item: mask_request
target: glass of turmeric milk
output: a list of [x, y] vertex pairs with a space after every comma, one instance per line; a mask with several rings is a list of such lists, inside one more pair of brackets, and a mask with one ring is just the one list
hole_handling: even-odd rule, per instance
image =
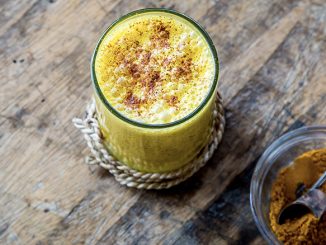
[[206, 32], [195, 21], [184, 15], [171, 10], [161, 9], [142, 9], [128, 14], [115, 21], [104, 33], [96, 46], [91, 63], [91, 74], [95, 97], [98, 119], [106, 147], [113, 156], [124, 164], [136, 170], [144, 172], [167, 172], [181, 168], [195, 158], [208, 142], [211, 133], [213, 118], [213, 109], [215, 101], [219, 68], [217, 54], [212, 41]]

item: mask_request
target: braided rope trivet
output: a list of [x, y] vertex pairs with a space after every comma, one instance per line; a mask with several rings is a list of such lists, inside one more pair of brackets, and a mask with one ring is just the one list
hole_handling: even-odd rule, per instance
[[72, 120], [74, 124], [83, 134], [89, 148], [90, 148], [92, 155], [86, 158], [86, 162], [91, 165], [98, 165], [108, 170], [120, 184], [140, 189], [166, 189], [178, 184], [190, 177], [202, 167], [203, 167], [212, 156], [222, 138], [225, 122], [221, 96], [218, 92], [213, 115], [214, 119], [209, 142], [196, 158], [184, 166], [177, 170], [163, 173], [146, 173], [138, 171], [127, 166], [118, 161], [108, 152], [103, 143], [102, 135], [98, 124], [94, 98], [86, 109], [86, 115], [84, 119], [76, 118]]

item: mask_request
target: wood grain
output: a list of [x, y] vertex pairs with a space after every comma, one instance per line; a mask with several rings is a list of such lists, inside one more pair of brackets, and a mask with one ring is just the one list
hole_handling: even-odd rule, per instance
[[[82, 1], [38, 0], [26, 2], [2, 0], [0, 6], [0, 75], [1, 79], [0, 108], [0, 244], [262, 244], [263, 240], [255, 226], [249, 208], [249, 191], [250, 177], [256, 161], [267, 146], [286, 131], [306, 125], [326, 124], [326, 1], [258, 0], [238, 1], [234, 0], [172, 1], [134, 1], [112, 0]], [[84, 160], [88, 150], [82, 137], [72, 124], [71, 119], [82, 114], [92, 92], [90, 80], [89, 64], [92, 51], [102, 31], [115, 19], [133, 10], [146, 7], [162, 7], [171, 8], [184, 13], [199, 21], [211, 35], [218, 51], [221, 67], [219, 87], [225, 101], [227, 128], [221, 145], [208, 165], [191, 179], [172, 189], [163, 191], [140, 191], [121, 187], [106, 171], [86, 166]]]

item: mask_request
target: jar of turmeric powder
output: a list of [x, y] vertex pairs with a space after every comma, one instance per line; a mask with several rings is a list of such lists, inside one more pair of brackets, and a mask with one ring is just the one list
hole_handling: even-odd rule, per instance
[[[283, 170], [289, 166], [293, 166], [293, 162], [301, 156], [312, 156], [318, 149], [318, 153], [322, 161], [326, 161], [319, 153], [326, 151], [326, 126], [312, 126], [310, 127], [304, 127], [290, 132], [281, 137], [269, 146], [263, 154], [257, 164], [251, 182], [250, 199], [252, 212], [257, 226], [262, 235], [269, 244], [307, 244], [304, 239], [309, 239], [309, 244], [318, 244], [313, 240], [317, 237], [305, 237], [305, 235], [313, 236], [319, 231], [309, 231], [309, 226], [306, 227], [294, 224], [293, 229], [289, 228], [285, 235], [275, 234], [275, 229], [279, 228], [275, 226], [275, 220], [272, 215], [274, 215], [271, 209], [272, 203], [278, 197], [275, 197], [275, 184]], [[312, 175], [317, 173], [309, 166], [305, 166], [301, 172], [302, 177], [307, 179]], [[292, 181], [295, 177], [288, 175], [288, 181]], [[319, 244], [323, 244], [325, 238], [322, 236]], [[316, 226], [318, 230], [320, 226]], [[302, 162], [303, 166], [306, 163]]]

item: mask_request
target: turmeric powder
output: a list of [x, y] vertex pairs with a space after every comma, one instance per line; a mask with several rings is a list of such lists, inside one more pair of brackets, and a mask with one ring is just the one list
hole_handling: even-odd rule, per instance
[[[326, 169], [326, 148], [306, 152], [294, 160], [293, 164], [288, 167], [283, 168], [278, 174], [272, 187], [269, 218], [270, 217], [271, 228], [280, 242], [286, 245], [295, 244], [326, 244], [326, 213], [319, 221], [310, 213], [293, 220], [287, 220], [284, 224], [280, 225], [277, 223], [277, 219], [283, 207], [292, 202], [297, 198], [296, 194], [304, 185], [308, 190]], [[326, 184], [319, 188], [326, 193]]]

